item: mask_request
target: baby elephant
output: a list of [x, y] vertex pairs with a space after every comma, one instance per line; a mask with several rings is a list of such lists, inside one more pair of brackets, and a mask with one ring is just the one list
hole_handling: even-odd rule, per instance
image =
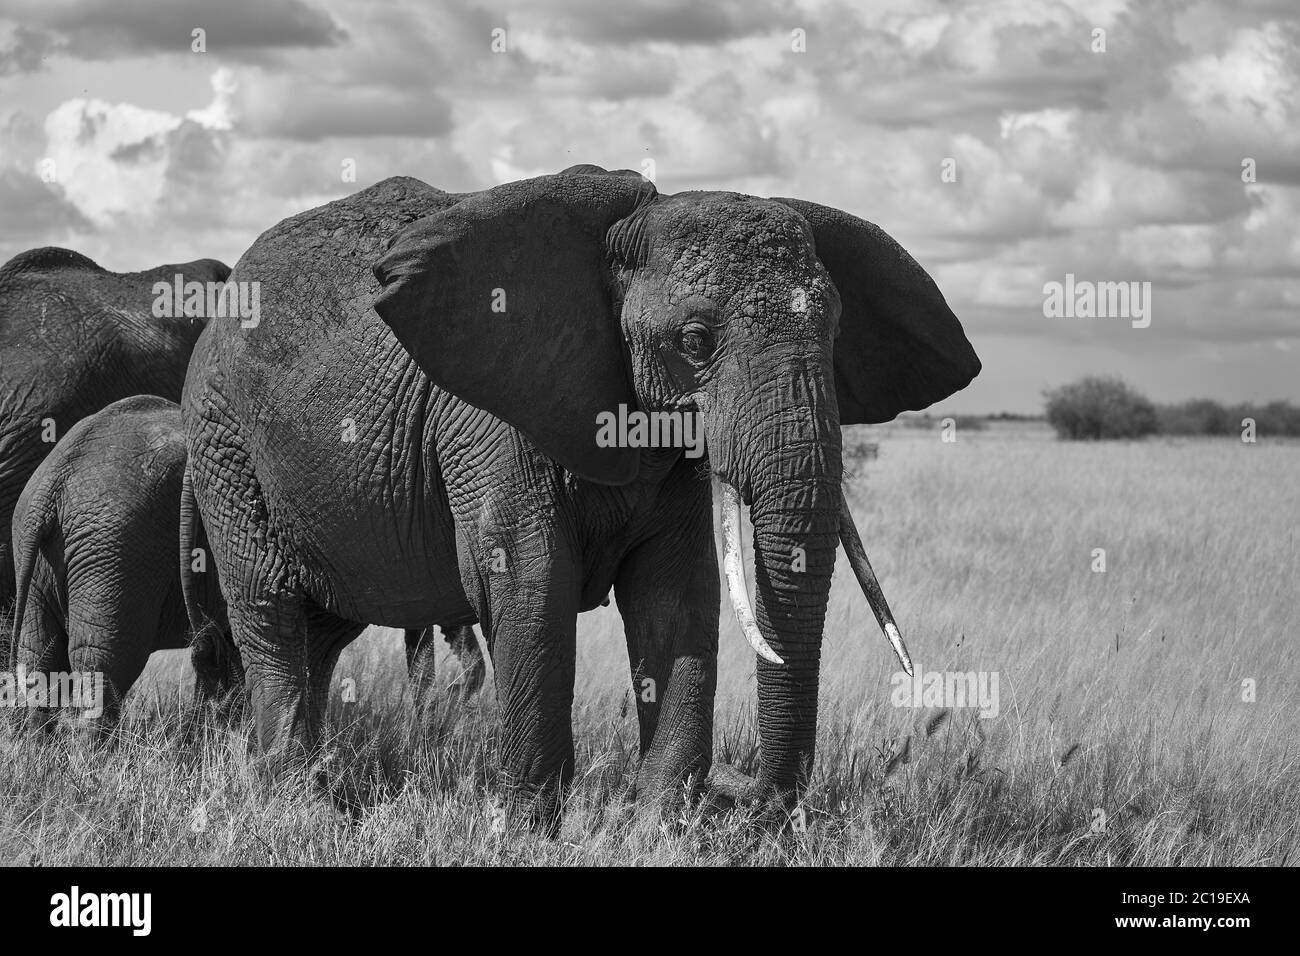
[[[183, 594], [179, 556], [181, 502], [186, 450], [178, 405], [155, 396], [137, 396], [117, 401], [75, 425], [34, 472], [20, 497], [13, 521], [13, 551], [18, 578], [14, 623], [15, 673], [27, 679], [28, 713], [52, 717], [59, 706], [74, 706], [101, 731], [113, 726], [124, 697], [154, 651], [189, 647], [190, 631]], [[197, 602], [209, 621], [194, 651], [199, 695], [222, 696], [242, 684], [242, 669], [232, 642], [215, 569], [206, 565], [207, 543], [200, 527], [195, 536], [191, 576]], [[44, 682], [48, 700], [32, 699], [32, 688]], [[74, 696], [80, 682], [82, 700], [68, 702], [69, 684]], [[102, 692], [93, 700], [96, 683]]]

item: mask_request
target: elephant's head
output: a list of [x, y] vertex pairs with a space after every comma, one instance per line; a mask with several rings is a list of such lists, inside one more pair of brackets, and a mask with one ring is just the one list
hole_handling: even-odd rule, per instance
[[[908, 670], [910, 666], [841, 494], [841, 425], [890, 420], [903, 410], [923, 408], [968, 385], [981, 366], [933, 280], [880, 228], [842, 212], [808, 202], [713, 192], [661, 195], [636, 173], [577, 167], [562, 174], [502, 185], [419, 221], [401, 235], [373, 271], [384, 288], [374, 307], [435, 383], [518, 427], [561, 464], [587, 480], [612, 484], [629, 482], [638, 471], [639, 450], [597, 444], [597, 415], [620, 408], [699, 411], [711, 465], [727, 490], [723, 509], [728, 581], [741, 625], [758, 653], [758, 712], [762, 746], [760, 776], [739, 788], [754, 795], [792, 797], [806, 777], [814, 750], [820, 647], [836, 547], [842, 541], [877, 616]], [[738, 548], [739, 499], [752, 508], [757, 607], [750, 611]]]

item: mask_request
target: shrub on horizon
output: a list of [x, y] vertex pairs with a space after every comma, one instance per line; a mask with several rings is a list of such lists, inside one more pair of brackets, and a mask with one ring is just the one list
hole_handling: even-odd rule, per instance
[[1077, 381], [1046, 392], [1046, 419], [1060, 438], [1070, 440], [1094, 440], [1140, 438], [1155, 433], [1159, 425], [1155, 404], [1119, 378], [1089, 376]]

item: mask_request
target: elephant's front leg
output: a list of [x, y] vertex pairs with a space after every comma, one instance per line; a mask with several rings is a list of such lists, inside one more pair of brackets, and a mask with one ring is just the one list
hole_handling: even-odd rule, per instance
[[642, 544], [625, 559], [616, 580], [616, 598], [624, 624], [640, 728], [641, 760], [634, 786], [638, 799], [655, 802], [681, 795], [681, 783], [689, 777], [699, 786], [707, 775], [712, 759], [713, 714], [716, 685], [720, 593], [706, 484], [704, 502], [671, 523], [659, 535]]
[[478, 617], [489, 639], [502, 724], [500, 758], [503, 784], [508, 795], [521, 803], [530, 824], [554, 835], [558, 832], [563, 794], [574, 773], [574, 745], [571, 720], [576, 661], [576, 618], [580, 601], [578, 568], [562, 535], [552, 526], [525, 522], [485, 541], [483, 558], [477, 570], [483, 586]]

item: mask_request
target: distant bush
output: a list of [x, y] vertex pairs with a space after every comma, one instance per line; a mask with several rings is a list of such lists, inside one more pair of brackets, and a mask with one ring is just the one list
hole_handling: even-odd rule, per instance
[[1242, 405], [1236, 407], [1233, 412], [1235, 423], [1234, 431], [1239, 430], [1242, 418], [1250, 417], [1255, 419], [1258, 433], [1262, 435], [1300, 437], [1300, 408], [1283, 401], [1275, 401], [1263, 406]]
[[1078, 440], [1140, 437], [1151, 434], [1190, 436], [1240, 436], [1244, 419], [1253, 419], [1257, 436], [1279, 436], [1300, 437], [1300, 408], [1281, 400], [1262, 405], [1244, 404], [1226, 405], [1207, 398], [1157, 406], [1118, 378], [1088, 377], [1046, 393], [1046, 418], [1061, 438]]
[[1242, 422], [1248, 418], [1255, 421], [1257, 435], [1300, 437], [1300, 408], [1283, 401], [1275, 401], [1262, 406], [1243, 404], [1227, 406], [1206, 398], [1180, 403], [1158, 407], [1159, 431], [1164, 434], [1181, 435], [1239, 435], [1243, 429]]
[[1046, 393], [1046, 418], [1061, 438], [1075, 440], [1139, 438], [1156, 432], [1159, 424], [1155, 404], [1118, 378], [1088, 377]]
[[1231, 410], [1211, 400], [1198, 399], [1181, 403], [1159, 406], [1157, 413], [1159, 431], [1164, 434], [1179, 435], [1223, 435], [1239, 429], [1240, 418], [1236, 419], [1235, 429]]

